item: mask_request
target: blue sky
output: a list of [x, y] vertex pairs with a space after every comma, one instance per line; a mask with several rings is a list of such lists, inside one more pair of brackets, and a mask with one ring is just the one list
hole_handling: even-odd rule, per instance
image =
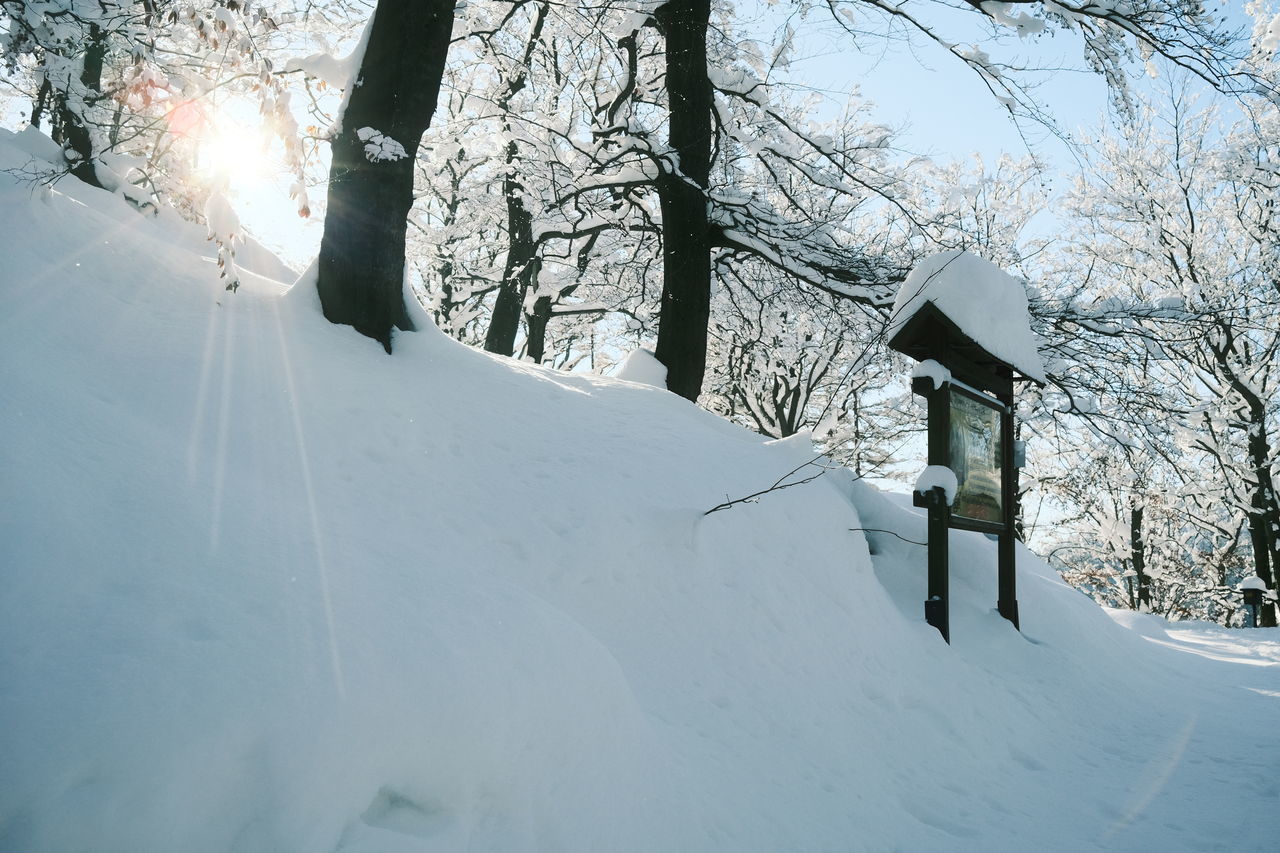
[[[1019, 158], [1033, 152], [1055, 166], [1068, 169], [1073, 163], [1068, 148], [1037, 123], [1023, 121], [1021, 135], [1007, 110], [996, 101], [974, 72], [935, 44], [918, 35], [899, 34], [898, 38], [865, 37], [858, 43], [818, 21], [809, 21], [789, 72], [796, 83], [829, 93], [833, 116], [847, 93], [856, 91], [873, 104], [872, 117], [900, 131], [899, 144], [912, 154], [924, 154], [946, 162], [979, 153], [990, 162], [1004, 152]], [[995, 42], [973, 14], [951, 14], [939, 30], [956, 43], [975, 43], [997, 58], [1019, 56], [1034, 63], [1065, 68], [1045, 77], [1037, 93], [1065, 132], [1074, 134], [1079, 128], [1096, 128], [1105, 118], [1108, 97], [1105, 85], [1099, 77], [1081, 69], [1079, 42], [1063, 33], [1020, 42], [1016, 36], [1008, 35]]]
[[[991, 167], [1002, 153], [1021, 159], [1032, 153], [1045, 165], [1051, 194], [1065, 190], [1080, 167], [1072, 148], [1040, 124], [1025, 119], [1018, 126], [973, 71], [934, 42], [902, 27], [888, 31], [882, 21], [859, 11], [853, 25], [869, 32], [857, 40], [833, 26], [824, 11], [792, 24], [801, 36], [787, 74], [798, 86], [824, 92], [828, 99], [823, 118], [837, 118], [850, 91], [873, 104], [867, 116], [898, 131], [896, 143], [905, 153], [929, 156], [940, 162], [967, 160], [976, 152]], [[1115, 133], [1105, 81], [1085, 67], [1080, 38], [1071, 33], [1049, 31], [1023, 41], [1003, 27], [995, 37], [981, 16], [938, 4], [914, 4], [912, 10], [937, 27], [939, 35], [956, 44], [974, 44], [998, 60], [1055, 70], [1037, 75], [1036, 98], [1056, 120], [1059, 130], [1081, 143]], [[791, 8], [780, 4], [765, 9], [750, 31], [770, 43], [783, 10]], [[1246, 29], [1252, 26], [1241, 0], [1209, 2], [1235, 26]], [[1141, 63], [1134, 63], [1128, 73], [1135, 92], [1150, 91], [1160, 83], [1149, 79]], [[1052, 207], [1034, 219], [1031, 228], [1047, 235], [1059, 228]], [[1222, 114], [1229, 117], [1236, 113], [1228, 106]]]

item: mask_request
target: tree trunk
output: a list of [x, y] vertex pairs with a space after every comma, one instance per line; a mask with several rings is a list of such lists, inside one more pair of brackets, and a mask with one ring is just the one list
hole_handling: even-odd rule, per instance
[[[453, 245], [457, 238], [451, 238], [436, 246], [436, 253], [439, 259], [439, 264], [434, 270], [439, 280], [440, 297], [433, 311], [435, 321], [440, 328], [448, 334], [457, 336], [458, 331], [453, 328], [453, 317], [461, 305], [460, 301], [456, 300], [453, 279], [455, 267], [453, 253]], [[461, 173], [452, 167], [454, 160], [446, 159], [446, 166], [450, 173], [450, 193], [446, 202], [442, 223], [443, 229], [448, 233], [458, 221], [458, 212], [461, 205]], [[456, 157], [456, 162], [461, 164], [465, 158], [465, 149], [460, 148]]]
[[[504, 196], [508, 217], [508, 251], [485, 342], [485, 350], [510, 357], [515, 353], [515, 341], [526, 295], [535, 288], [541, 261], [532, 233], [532, 214], [524, 204], [524, 187], [519, 176], [519, 148], [513, 139], [506, 146], [506, 172], [504, 178]], [[549, 3], [543, 3], [537, 10], [524, 50], [522, 62], [508, 82], [507, 90], [498, 102], [499, 111], [508, 115], [511, 102], [526, 86], [529, 68], [549, 11]], [[505, 122], [503, 131], [511, 137], [511, 125]]]
[[[1264, 426], [1265, 413], [1260, 404], [1253, 411], [1253, 426], [1249, 438], [1249, 452], [1254, 481], [1248, 518], [1250, 538], [1254, 559], [1255, 574], [1274, 592], [1277, 588], [1278, 574], [1276, 525], [1280, 518], [1269, 462], [1269, 442]], [[1262, 627], [1275, 627], [1277, 623], [1276, 604], [1268, 601], [1262, 605], [1259, 622]]]
[[554, 299], [550, 296], [539, 296], [535, 301], [531, 312], [526, 313], [525, 318], [527, 331], [526, 348], [526, 356], [535, 363], [541, 363], [545, 357], [547, 331], [555, 303], [572, 295], [581, 284], [588, 268], [593, 250], [599, 239], [600, 231], [591, 234], [578, 250], [576, 260], [577, 277], [573, 283], [559, 290]]
[[33, 128], [39, 129], [44, 113], [48, 107], [51, 94], [51, 87], [47, 78], [45, 78], [38, 89], [37, 94], [33, 102], [30, 123]]
[[1144, 507], [1131, 507], [1131, 524], [1130, 555], [1132, 568], [1136, 576], [1137, 592], [1137, 609], [1146, 612], [1150, 612], [1151, 598], [1150, 593], [1149, 578], [1145, 570], [1145, 547], [1142, 531]]
[[86, 100], [74, 104], [70, 92], [53, 92], [52, 135], [53, 140], [73, 152], [76, 158], [70, 173], [85, 183], [102, 189], [96, 170], [96, 157], [91, 134], [84, 115], [89, 106], [88, 99], [100, 96], [102, 75], [106, 56], [106, 36], [98, 25], [90, 24], [89, 38], [81, 65], [80, 82], [86, 90]]
[[507, 173], [504, 179], [504, 193], [508, 216], [508, 250], [502, 278], [486, 335], [485, 347], [487, 351], [507, 356], [514, 355], [516, 337], [525, 297], [536, 284], [536, 277], [540, 263], [532, 233], [532, 215], [523, 203], [523, 187], [516, 173], [518, 166], [518, 150], [515, 142], [509, 142], [507, 148]]
[[532, 312], [526, 315], [526, 324], [528, 331], [526, 345], [526, 354], [529, 360], [535, 363], [541, 363], [545, 356], [546, 338], [547, 327], [552, 314], [553, 303], [550, 296], [540, 296], [535, 301]]
[[712, 88], [708, 77], [706, 45], [710, 13], [710, 0], [672, 0], [658, 9], [657, 18], [666, 40], [666, 84], [669, 100], [669, 143], [677, 160], [661, 173], [657, 183], [662, 220], [664, 270], [656, 358], [667, 367], [667, 388], [694, 402], [700, 394], [705, 371], [711, 288], [711, 239], [706, 192], [709, 183], [712, 137]]
[[378, 0], [366, 50], [341, 121], [341, 127], [332, 140], [332, 161], [328, 189], [328, 204], [320, 252], [317, 286], [325, 317], [335, 323], [352, 325], [356, 330], [381, 342], [388, 353], [392, 347], [392, 328], [413, 329], [403, 299], [406, 222], [413, 199], [414, 161], [421, 137], [429, 125], [435, 109], [452, 29], [455, 0]]

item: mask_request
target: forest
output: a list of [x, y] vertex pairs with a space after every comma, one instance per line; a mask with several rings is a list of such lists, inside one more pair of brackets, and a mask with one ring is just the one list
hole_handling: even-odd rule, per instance
[[[362, 333], [394, 359], [415, 299], [444, 333], [478, 349], [570, 373], [610, 373], [630, 350], [648, 348], [665, 369], [669, 391], [774, 440], [809, 433], [820, 451], [861, 478], [911, 480], [924, 418], [909, 389], [909, 363], [886, 347], [884, 330], [897, 287], [923, 257], [965, 248], [1025, 280], [1048, 384], [1020, 389], [1019, 419], [1028, 455], [1020, 486], [1023, 537], [1071, 583], [1104, 605], [1240, 626], [1240, 582], [1257, 575], [1274, 594], [1280, 574], [1280, 73], [1280, 15], [1261, 0], [1216, 8], [1196, 0], [905, 0], [773, 0], [757, 4], [687, 0], [463, 0], [172, 2], [168, 0], [5, 0], [0, 5], [3, 121], [10, 130], [39, 129], [61, 146], [66, 165], [17, 169], [34, 188], [78, 181], [123, 197], [140, 218], [171, 211], [206, 227], [218, 250], [217, 287], [238, 298], [237, 253], [250, 238], [230, 201], [237, 168], [209, 169], [213, 139], [229, 111], [252, 116], [287, 175], [298, 214], [324, 220], [312, 276], [327, 318]], [[1034, 144], [998, 159], [911, 153], [868, 101], [829, 97], [795, 83], [787, 71], [818, 32], [861, 54], [904, 39], [935, 52], [937, 78], [974, 77], [1022, 133], [1047, 133], [1073, 153], [1069, 174], [1046, 162]], [[1042, 85], [1065, 68], [1106, 82], [1110, 120], [1084, 132], [1063, 125]], [[1276, 605], [1267, 605], [1262, 624], [1276, 625]], [[255, 157], [249, 144], [226, 159]]]

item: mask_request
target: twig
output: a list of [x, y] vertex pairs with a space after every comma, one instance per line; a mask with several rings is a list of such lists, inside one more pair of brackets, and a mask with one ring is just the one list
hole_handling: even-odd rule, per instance
[[808, 466], [815, 466], [824, 455], [820, 454], [813, 459], [803, 463], [782, 476], [770, 487], [736, 499], [730, 499], [704, 512], [704, 516], [709, 515], [717, 511], [729, 508], [737, 504], [751, 502], [762, 495], [811, 482], [824, 474], [828, 469], [824, 467], [817, 473], [804, 479], [788, 483], [784, 482], [790, 477]]
[[848, 528], [852, 532], [867, 532], [884, 533], [895, 537], [909, 544], [926, 547], [927, 543], [910, 540], [893, 531], [884, 529], [859, 527], [860, 528]]

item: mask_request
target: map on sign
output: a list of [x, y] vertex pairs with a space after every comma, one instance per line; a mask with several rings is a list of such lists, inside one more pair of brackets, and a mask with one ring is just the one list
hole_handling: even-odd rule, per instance
[[988, 403], [954, 390], [950, 395], [950, 466], [957, 478], [957, 494], [952, 507], [953, 515], [974, 520], [999, 523], [1002, 519], [1001, 445], [1000, 410], [994, 401]]

